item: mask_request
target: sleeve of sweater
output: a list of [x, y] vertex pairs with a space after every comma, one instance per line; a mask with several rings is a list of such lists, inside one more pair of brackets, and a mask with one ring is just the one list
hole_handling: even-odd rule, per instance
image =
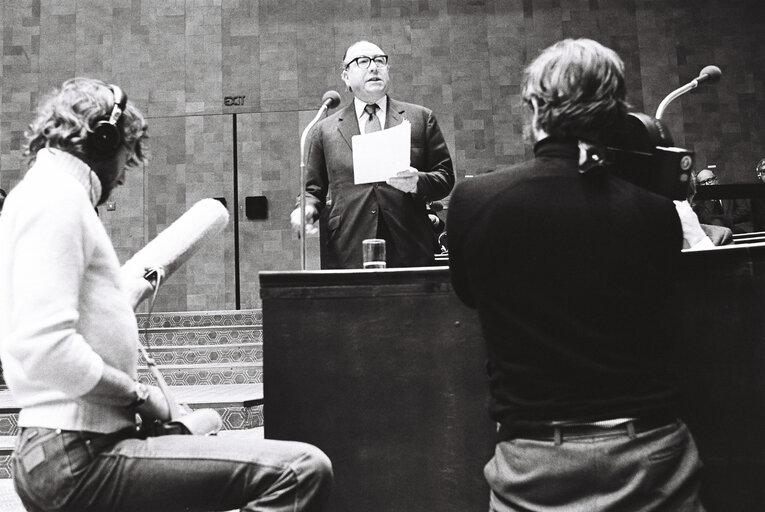
[[94, 250], [93, 244], [88, 236], [87, 217], [89, 205], [76, 196], [76, 191], [59, 189], [55, 195], [35, 198], [34, 204], [27, 204], [23, 218], [18, 218], [13, 230], [12, 311], [14, 328], [6, 340], [6, 350], [29, 380], [39, 381], [72, 397], [81, 396], [93, 388], [102, 375], [104, 363], [77, 330], [79, 298], [87, 263]]

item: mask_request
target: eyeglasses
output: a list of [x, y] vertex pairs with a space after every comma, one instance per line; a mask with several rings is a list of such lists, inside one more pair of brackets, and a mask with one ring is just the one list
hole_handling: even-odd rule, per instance
[[388, 55], [378, 55], [373, 57], [365, 56], [360, 56], [350, 61], [345, 65], [345, 69], [348, 69], [349, 66], [355, 62], [358, 68], [363, 69], [368, 69], [372, 61], [375, 63], [376, 67], [381, 68], [386, 67], [388, 62]]
[[710, 178], [700, 181], [699, 182], [700, 185], [706, 185], [714, 183], [718, 181], [718, 178], [716, 177], [710, 177]]

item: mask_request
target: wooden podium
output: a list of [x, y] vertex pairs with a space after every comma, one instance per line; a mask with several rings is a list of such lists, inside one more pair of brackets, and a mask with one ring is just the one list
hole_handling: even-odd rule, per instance
[[[322, 448], [333, 462], [335, 477], [331, 512], [480, 511], [488, 508], [488, 489], [481, 471], [493, 452], [495, 426], [487, 415], [488, 388], [485, 370], [485, 347], [475, 312], [463, 306], [452, 292], [447, 267], [366, 271], [260, 272], [264, 341], [264, 417], [266, 438], [303, 440]], [[681, 375], [684, 394], [682, 415], [696, 438], [704, 462], [703, 499], [708, 512], [765, 510], [765, 309], [765, 245], [738, 245], [683, 255], [683, 268], [675, 289], [676, 335], [686, 359]]]
[[495, 429], [487, 414], [488, 395], [485, 368], [486, 353], [475, 313], [460, 304], [452, 292], [446, 268], [371, 271], [264, 272], [260, 274], [263, 309], [264, 357], [265, 437], [302, 440], [320, 447], [331, 458], [335, 475], [331, 512], [484, 511], [490, 494], [481, 471], [493, 452]]

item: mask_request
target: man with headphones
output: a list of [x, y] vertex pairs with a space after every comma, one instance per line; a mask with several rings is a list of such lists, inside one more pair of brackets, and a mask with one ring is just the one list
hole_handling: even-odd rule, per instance
[[[67, 81], [42, 103], [26, 134], [31, 168], [8, 196], [0, 222], [0, 354], [6, 382], [21, 408], [18, 420], [20, 431], [14, 456], [14, 483], [27, 510], [114, 511], [221, 510], [239, 508], [247, 510], [321, 510], [332, 479], [330, 460], [318, 449], [303, 443], [227, 437], [177, 435], [142, 439], [136, 428], [137, 415], [144, 421], [169, 420], [169, 405], [159, 388], [137, 382], [138, 333], [133, 300], [126, 294], [143, 275], [124, 276], [113, 247], [94, 209], [107, 200], [114, 188], [124, 183], [126, 171], [143, 164], [147, 123], [120, 88], [94, 79], [76, 78]], [[152, 292], [151, 284], [144, 280], [144, 294]]]

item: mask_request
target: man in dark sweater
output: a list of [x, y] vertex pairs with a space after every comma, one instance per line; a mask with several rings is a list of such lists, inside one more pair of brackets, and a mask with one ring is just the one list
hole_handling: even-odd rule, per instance
[[672, 365], [676, 356], [664, 316], [670, 283], [679, 261], [686, 222], [698, 224], [694, 216], [681, 222], [673, 202], [606, 173], [585, 172], [588, 150], [626, 109], [623, 63], [614, 52], [591, 40], [563, 40], [544, 51], [526, 70], [522, 97], [529, 109], [535, 159], [462, 182], [454, 189], [447, 218], [453, 288], [464, 304], [477, 309], [488, 349], [488, 373], [491, 397], [489, 414], [499, 425], [496, 453], [484, 471], [491, 489], [490, 509], [498, 511], [561, 511], [637, 510], [703, 511], [697, 497], [700, 463], [694, 440], [676, 413], [677, 388]]

